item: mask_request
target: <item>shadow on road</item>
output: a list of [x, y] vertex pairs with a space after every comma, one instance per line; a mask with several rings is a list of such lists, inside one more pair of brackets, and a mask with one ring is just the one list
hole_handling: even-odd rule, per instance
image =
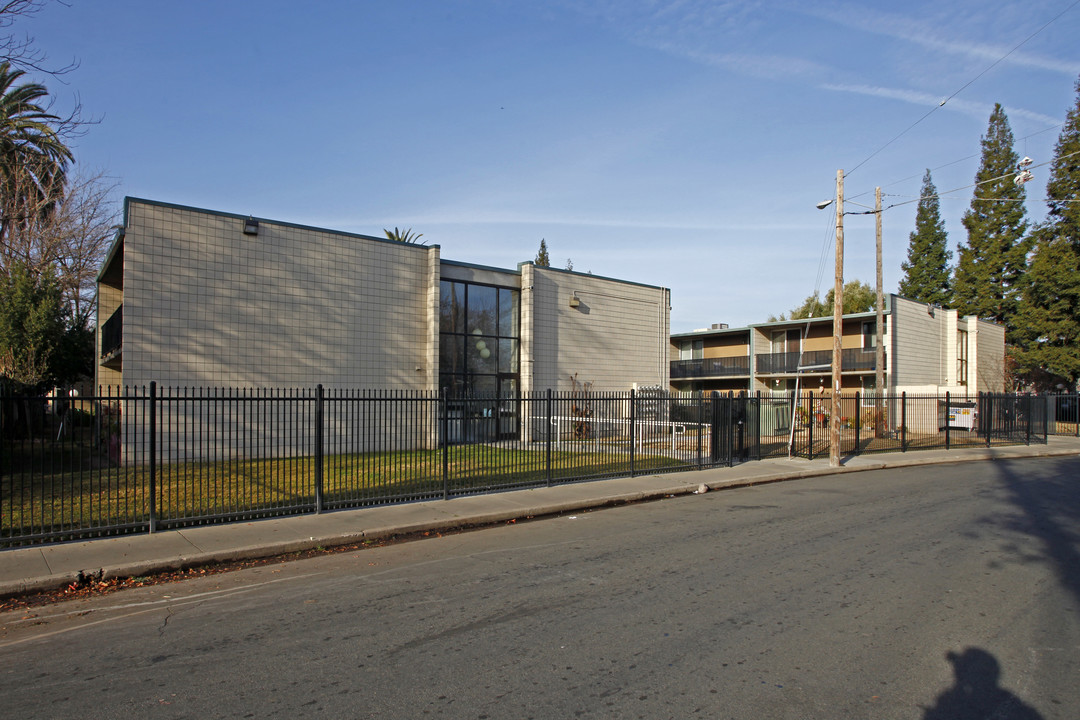
[[990, 717], [999, 720], [1042, 720], [1042, 716], [1036, 711], [1010, 692], [999, 686], [1000, 666], [995, 657], [985, 650], [970, 647], [958, 654], [951, 651], [945, 656], [952, 663], [954, 674], [954, 685], [937, 697], [934, 705], [925, 710], [923, 720], [985, 720]]
[[[1080, 457], [1068, 457], [1004, 461], [992, 463], [993, 470], [1007, 494], [1006, 501], [1017, 511], [983, 519], [984, 523], [999, 531], [1023, 535], [1035, 540], [1035, 544], [1009, 542], [1005, 550], [1013, 553], [1017, 562], [1044, 564], [1051, 570], [1063, 589], [1080, 603]], [[1042, 716], [1016, 696], [1000, 686], [1001, 666], [993, 654], [981, 648], [969, 647], [958, 653], [950, 651], [946, 656], [954, 668], [954, 685], [938, 696], [933, 706], [925, 709], [924, 720], [1041, 720]]]
[[1080, 457], [1033, 460], [995, 463], [995, 468], [1011, 496], [1011, 501], [1023, 514], [1006, 523], [1008, 529], [1040, 540], [1044, 549], [1041, 559], [1052, 568], [1062, 587], [1080, 603], [1080, 479]]

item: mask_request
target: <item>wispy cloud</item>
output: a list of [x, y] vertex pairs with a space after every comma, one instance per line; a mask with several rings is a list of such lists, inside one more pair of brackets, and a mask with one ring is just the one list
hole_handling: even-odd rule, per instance
[[787, 231], [803, 231], [816, 228], [815, 224], [771, 222], [718, 222], [710, 220], [691, 220], [657, 217], [626, 218], [554, 213], [550, 215], [524, 212], [489, 210], [482, 208], [466, 208], [440, 212], [423, 211], [411, 214], [407, 210], [391, 219], [376, 217], [339, 217], [321, 221], [335, 228], [356, 228], [389, 227], [394, 224], [428, 228], [440, 226], [511, 226], [600, 228], [647, 230], [722, 232]]
[[[876, 86], [835, 84], [823, 84], [822, 88], [830, 91], [851, 93], [874, 97], [892, 99], [925, 107], [933, 107], [941, 104], [944, 98], [917, 91]], [[954, 98], [944, 104], [944, 109], [965, 114], [978, 119], [987, 119], [993, 110], [993, 105]], [[1021, 117], [1050, 126], [1055, 126], [1061, 123], [1061, 119], [1019, 108], [1005, 106], [1006, 114], [1012, 117]]]
[[441, 219], [437, 217], [421, 218], [424, 222], [435, 224], [471, 225], [518, 225], [649, 230], [723, 232], [790, 231], [816, 229], [816, 225], [809, 225], [805, 223], [791, 224], [770, 222], [742, 223], [689, 222], [672, 219], [646, 219], [587, 217], [566, 218], [560, 217], [517, 217], [506, 215], [485, 216], [479, 215], [465, 219]]
[[[895, 13], [877, 11], [867, 5], [843, 3], [789, 3], [781, 9], [774, 4], [742, 0], [568, 0], [567, 5], [584, 16], [591, 17], [634, 43], [697, 62], [726, 68], [758, 77], [777, 78], [824, 73], [828, 68], [810, 60], [776, 55], [758, 55], [716, 51], [717, 46], [731, 46], [737, 37], [752, 36], [756, 29], [769, 27], [771, 12], [796, 13], [860, 32], [888, 37], [941, 53], [961, 56], [989, 64], [1003, 59], [1004, 64], [1033, 68], [1075, 77], [1080, 73], [1080, 61], [1031, 53], [1013, 48], [1054, 16], [1029, 20], [1029, 26], [1015, 29], [1016, 38], [1008, 43], [982, 43], [944, 34], [939, 28], [942, 24]], [[945, 28], [966, 27], [958, 22], [947, 22]]]
[[728, 30], [744, 31], [753, 24], [762, 3], [755, 0], [564, 0], [565, 6], [584, 16], [593, 18], [623, 35], [639, 39], [651, 35], [678, 36], [682, 37], [711, 34]]
[[1080, 62], [1048, 57], [1027, 53], [1020, 49], [1010, 52], [1022, 41], [1038, 28], [1022, 31], [1018, 29], [1015, 42], [1011, 44], [987, 44], [967, 41], [942, 35], [936, 26], [895, 13], [877, 12], [863, 5], [842, 5], [822, 6], [815, 4], [801, 4], [792, 10], [845, 27], [909, 42], [925, 48], [985, 61], [989, 64], [1004, 58], [1003, 63], [1055, 72], [1075, 77], [1080, 71]]
[[704, 65], [726, 68], [740, 74], [765, 79], [777, 79], [791, 80], [797, 78], [819, 78], [829, 74], [829, 67], [803, 58], [779, 55], [722, 53], [693, 49], [681, 46], [677, 43], [656, 41], [649, 46], [654, 49]]
[[733, 51], [740, 43], [734, 39], [752, 36], [754, 29], [767, 24], [760, 2], [749, 0], [582, 0], [568, 4], [582, 14], [593, 18], [634, 44], [703, 65], [724, 68], [739, 74], [766, 79], [785, 79], [826, 76], [828, 68], [811, 60], [778, 54]]

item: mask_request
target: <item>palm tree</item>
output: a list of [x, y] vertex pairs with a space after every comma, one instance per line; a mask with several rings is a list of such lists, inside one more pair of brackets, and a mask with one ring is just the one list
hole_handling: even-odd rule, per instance
[[388, 239], [400, 242], [411, 243], [417, 243], [419, 239], [424, 234], [414, 234], [411, 228], [405, 231], [400, 231], [396, 226], [393, 231], [387, 230], [384, 227], [384, 233]]
[[65, 188], [67, 167], [74, 158], [57, 129], [61, 119], [48, 112], [41, 100], [49, 96], [47, 89], [39, 83], [17, 84], [26, 72], [11, 67], [10, 63], [4, 61], [0, 66], [0, 210], [3, 214], [0, 226], [0, 239], [6, 239], [13, 225], [49, 214], [61, 198]]

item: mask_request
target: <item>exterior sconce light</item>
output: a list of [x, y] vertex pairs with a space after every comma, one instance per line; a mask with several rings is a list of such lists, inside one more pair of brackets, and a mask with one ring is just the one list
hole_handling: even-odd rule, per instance
[[244, 221], [243, 233], [247, 235], [257, 235], [259, 230], [259, 222], [252, 217], [250, 217]]
[[580, 300], [575, 293], [569, 300], [569, 306], [572, 308], [577, 308], [580, 304]]

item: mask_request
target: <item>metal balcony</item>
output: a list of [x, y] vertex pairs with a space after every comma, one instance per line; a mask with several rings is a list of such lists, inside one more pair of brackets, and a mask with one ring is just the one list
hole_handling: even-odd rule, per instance
[[715, 358], [671, 361], [670, 379], [749, 376], [749, 357], [744, 356], [740, 357]]

